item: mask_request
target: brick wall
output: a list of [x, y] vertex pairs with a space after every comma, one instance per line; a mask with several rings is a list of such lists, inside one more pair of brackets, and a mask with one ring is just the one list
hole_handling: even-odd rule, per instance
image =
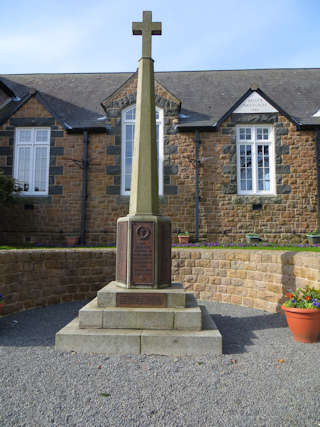
[[[309, 285], [320, 289], [320, 253], [301, 253], [274, 251], [175, 249], [172, 254], [172, 278], [174, 282], [181, 282], [186, 290], [194, 292], [196, 298], [206, 301], [215, 301], [242, 305], [272, 312], [278, 311], [287, 290]], [[22, 310], [70, 301], [95, 298], [97, 290], [115, 278], [115, 249], [91, 250], [85, 249], [52, 250], [32, 250], [0, 251], [0, 291], [5, 297], [6, 305], [2, 314], [7, 314]]]

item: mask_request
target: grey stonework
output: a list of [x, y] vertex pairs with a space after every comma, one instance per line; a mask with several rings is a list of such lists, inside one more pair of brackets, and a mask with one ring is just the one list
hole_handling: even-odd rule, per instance
[[235, 205], [252, 204], [281, 204], [282, 200], [281, 196], [255, 196], [257, 195], [247, 196], [238, 195], [232, 197], [232, 203]]
[[[275, 149], [276, 183], [277, 184], [276, 188], [277, 194], [289, 194], [292, 188], [288, 185], [282, 185], [282, 176], [286, 174], [290, 174], [290, 165], [283, 164], [282, 155], [289, 154], [289, 145], [281, 145], [281, 136], [288, 135], [288, 130], [283, 123], [278, 122], [278, 113], [271, 113], [247, 114], [233, 113], [230, 117], [230, 123], [224, 128], [222, 130], [222, 135], [229, 135], [229, 144], [222, 146], [222, 153], [229, 156], [228, 161], [222, 166], [222, 174], [229, 177], [229, 183], [225, 184], [223, 188], [224, 194], [237, 194], [237, 188], [236, 143], [236, 125], [241, 124], [273, 124], [274, 128]], [[243, 200], [243, 203], [251, 204], [268, 203], [279, 203], [279, 199], [277, 198], [267, 196], [260, 199], [261, 201], [254, 201], [256, 196], [239, 196], [232, 202], [235, 204], [240, 204], [238, 200]]]
[[16, 127], [37, 127], [46, 126], [50, 127], [55, 125], [55, 119], [51, 118], [33, 117], [29, 118], [14, 118], [10, 119], [10, 125]]
[[291, 192], [291, 186], [289, 185], [277, 185], [277, 193], [280, 194], [290, 194]]
[[63, 186], [59, 185], [53, 185], [49, 186], [49, 194], [52, 195], [59, 195], [63, 194]]
[[248, 113], [234, 113], [232, 114], [231, 115], [231, 122], [229, 126], [233, 126], [236, 124], [252, 124], [269, 123], [267, 124], [276, 123], [278, 120], [278, 113], [254, 113], [256, 114]]
[[[136, 93], [127, 95], [122, 98], [103, 105], [107, 118], [108, 134], [114, 136], [114, 145], [108, 145], [106, 149], [107, 155], [114, 156], [114, 163], [119, 166], [109, 166], [105, 169], [107, 175], [113, 176], [113, 185], [107, 186], [106, 193], [110, 195], [120, 194], [121, 190], [121, 118], [122, 110], [136, 103]], [[164, 110], [163, 118], [164, 124], [163, 140], [164, 144], [164, 164], [163, 162], [164, 172], [163, 176], [164, 182], [164, 194], [169, 195], [178, 194], [178, 189], [176, 185], [170, 185], [170, 176], [178, 174], [178, 165], [170, 165], [170, 156], [177, 153], [177, 146], [169, 144], [169, 135], [173, 135], [177, 133], [176, 127], [172, 124], [172, 119], [177, 118], [180, 109], [180, 105], [166, 99], [156, 94], [155, 99], [156, 106]], [[118, 204], [126, 203], [121, 197], [116, 200]]]

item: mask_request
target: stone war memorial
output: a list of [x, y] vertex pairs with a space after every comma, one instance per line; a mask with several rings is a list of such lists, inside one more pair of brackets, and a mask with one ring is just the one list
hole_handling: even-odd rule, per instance
[[159, 214], [158, 172], [155, 113], [154, 62], [151, 55], [152, 35], [161, 35], [161, 22], [152, 22], [152, 12], [143, 11], [143, 22], [134, 22], [132, 26], [133, 35], [142, 35], [142, 56], [139, 61], [135, 127], [129, 214], [117, 220], [116, 279], [97, 292], [97, 297], [79, 311], [79, 316], [56, 334], [56, 349], [60, 351], [94, 352], [109, 354], [160, 354], [173, 356], [211, 354], [222, 354], [222, 337], [215, 324], [204, 307], [199, 307], [192, 295], [184, 291], [182, 284], [171, 283], [171, 219]]

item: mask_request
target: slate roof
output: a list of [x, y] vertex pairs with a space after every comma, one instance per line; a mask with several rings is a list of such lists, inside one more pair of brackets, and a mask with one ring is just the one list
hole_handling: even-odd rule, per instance
[[[237, 102], [253, 85], [257, 87], [287, 114], [295, 123], [303, 125], [320, 125], [320, 117], [312, 117], [320, 108], [320, 69], [266, 69], [260, 70], [191, 71], [171, 72], [161, 72], [155, 73], [155, 78], [172, 93], [182, 101], [180, 120], [180, 126], [195, 127], [214, 127]], [[67, 129], [95, 128], [97, 129], [106, 127], [102, 118], [105, 114], [100, 103], [121, 86], [133, 73], [84, 73], [82, 74], [40, 74], [18, 75], [2, 75], [0, 79], [21, 100], [13, 101], [0, 111], [0, 123], [4, 122], [13, 111], [29, 98], [30, 93], [34, 93]]]

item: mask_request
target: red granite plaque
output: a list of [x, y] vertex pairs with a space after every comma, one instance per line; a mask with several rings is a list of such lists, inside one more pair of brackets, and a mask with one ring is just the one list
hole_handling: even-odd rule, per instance
[[128, 222], [119, 222], [117, 228], [117, 244], [116, 267], [116, 280], [123, 283], [127, 283], [127, 244]]
[[140, 293], [133, 292], [135, 293], [118, 293], [116, 299], [116, 307], [139, 307], [143, 308], [154, 307], [162, 308], [166, 307], [167, 302], [166, 299], [166, 294], [156, 293], [153, 294], [149, 293]]
[[166, 284], [171, 285], [171, 222], [159, 222], [158, 245], [159, 269], [159, 284]]
[[132, 242], [131, 265], [131, 285], [148, 285], [152, 286], [154, 282], [154, 222], [132, 222]]

